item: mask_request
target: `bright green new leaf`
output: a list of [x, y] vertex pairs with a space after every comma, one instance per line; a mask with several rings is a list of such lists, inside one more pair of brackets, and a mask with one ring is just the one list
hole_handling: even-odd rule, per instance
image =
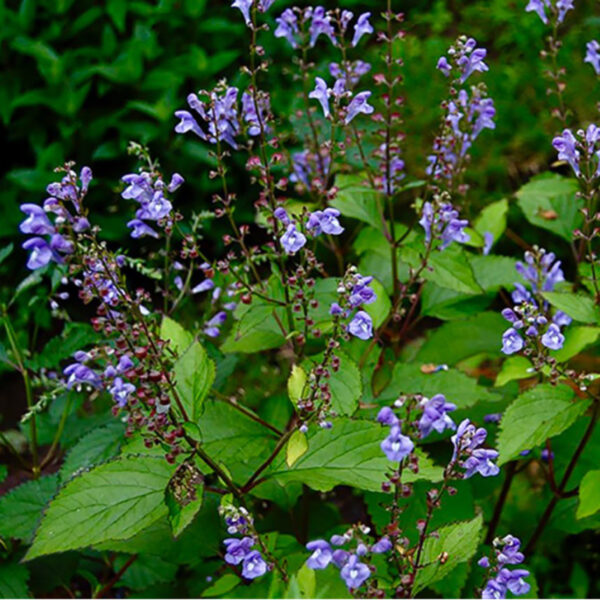
[[578, 294], [561, 292], [543, 292], [543, 297], [555, 307], [565, 313], [573, 319], [580, 322], [596, 324], [600, 323], [600, 310], [594, 303], [591, 297], [582, 294]]
[[474, 221], [474, 229], [483, 236], [487, 233], [493, 234], [494, 243], [497, 242], [504, 232], [506, 228], [507, 223], [508, 203], [508, 199], [502, 199], [486, 206]]
[[564, 362], [575, 356], [585, 349], [586, 347], [595, 343], [600, 335], [600, 327], [580, 326], [571, 326], [564, 332], [565, 341], [561, 350], [551, 351], [551, 356], [555, 358], [558, 362]]
[[301, 366], [297, 365], [293, 365], [291, 373], [287, 383], [288, 394], [291, 401], [295, 406], [301, 398], [307, 378], [307, 374]]
[[580, 415], [582, 415], [590, 404], [589, 400], [576, 397], [572, 389], [565, 385], [553, 386], [549, 384], [541, 384], [523, 393], [507, 408], [501, 421], [497, 444], [499, 455], [498, 464], [503, 464], [516, 457], [521, 451], [533, 448], [544, 443], [546, 439], [556, 436], [570, 427]]
[[306, 434], [298, 430], [295, 430], [287, 443], [286, 452], [286, 462], [288, 467], [292, 467], [299, 458], [307, 452], [308, 448], [308, 442], [306, 436]]
[[518, 355], [508, 357], [504, 362], [501, 369], [496, 378], [494, 385], [496, 387], [500, 387], [511, 381], [516, 380], [525, 379], [533, 376], [536, 374], [528, 370], [532, 367], [530, 360], [525, 357]]
[[114, 460], [74, 478], [64, 486], [50, 504], [35, 535], [34, 541], [25, 557], [27, 561], [39, 556], [85, 547], [111, 540], [128, 539], [165, 515], [167, 510], [163, 500], [166, 487], [174, 468], [161, 458], [138, 456]]
[[586, 473], [579, 486], [579, 503], [576, 515], [579, 520], [592, 515], [600, 510], [600, 470], [594, 470]]

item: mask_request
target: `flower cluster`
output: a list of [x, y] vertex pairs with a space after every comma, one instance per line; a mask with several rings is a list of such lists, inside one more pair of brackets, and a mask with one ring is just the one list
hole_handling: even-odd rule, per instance
[[469, 241], [470, 237], [464, 230], [468, 225], [468, 221], [463, 219], [459, 219], [459, 212], [443, 197], [437, 197], [433, 203], [427, 202], [423, 203], [421, 218], [419, 221], [425, 232], [425, 240], [428, 245], [436, 240], [440, 242], [439, 249], [443, 250], [449, 246], [452, 242], [464, 243]]
[[131, 229], [131, 237], [136, 238], [147, 236], [158, 238], [160, 234], [145, 221], [153, 222], [167, 231], [171, 230], [174, 220], [172, 203], [165, 196], [165, 192], [172, 193], [178, 189], [184, 181], [183, 177], [177, 173], [173, 174], [169, 184], [165, 185], [159, 173], [144, 171], [140, 173], [133, 173], [123, 176], [122, 181], [127, 185], [120, 196], [125, 199], [135, 200], [140, 206], [136, 211], [136, 218], [128, 222], [126, 226]]
[[224, 540], [225, 548], [224, 561], [229, 564], [237, 566], [241, 564], [241, 573], [244, 578], [250, 580], [255, 579], [263, 575], [270, 569], [270, 565], [266, 562], [261, 553], [256, 547], [258, 542], [253, 526], [253, 518], [243, 506], [238, 508], [228, 504], [219, 507], [219, 512], [224, 518], [227, 528], [227, 532], [231, 535], [239, 534], [242, 538], [228, 538]]
[[371, 338], [373, 333], [372, 329], [373, 325], [371, 317], [368, 313], [360, 309], [361, 306], [375, 302], [377, 298], [375, 291], [368, 285], [373, 281], [373, 277], [364, 277], [354, 271], [338, 286], [337, 292], [340, 296], [340, 301], [332, 304], [330, 308], [330, 314], [337, 319], [350, 319], [346, 329], [349, 333], [358, 338], [364, 340]]
[[564, 20], [567, 13], [574, 8], [574, 0], [530, 0], [525, 9], [528, 12], [536, 12], [545, 25], [556, 23], [561, 24]]
[[326, 182], [325, 180], [330, 170], [331, 160], [329, 154], [322, 149], [319, 149], [319, 156], [306, 150], [292, 154], [291, 158], [292, 164], [292, 172], [288, 179], [299, 187], [303, 187], [307, 190], [312, 191], [323, 192]]
[[[252, 22], [250, 12], [255, 0], [233, 0], [232, 4], [231, 6], [240, 10], [247, 26], [251, 26]], [[257, 8], [259, 12], [263, 13], [267, 12], [275, 0], [257, 0]]]
[[[359, 114], [370, 114], [374, 112], [374, 107], [367, 103], [372, 93], [369, 91], [360, 92], [353, 96], [351, 91], [346, 88], [346, 78], [340, 78], [336, 80], [333, 87], [330, 89], [324, 79], [318, 76], [315, 80], [315, 89], [309, 93], [309, 97], [316, 100], [321, 104], [325, 118], [341, 119], [347, 125]], [[334, 107], [333, 114], [330, 108], [329, 101], [330, 97], [334, 99]], [[343, 98], [348, 100], [347, 106], [342, 107], [341, 102]]]
[[478, 428], [471, 423], [469, 419], [465, 419], [460, 423], [456, 432], [451, 438], [454, 449], [451, 463], [452, 467], [458, 466], [465, 469], [463, 478], [469, 478], [478, 473], [485, 477], [494, 476], [498, 474], [500, 470], [498, 466], [493, 462], [499, 455], [496, 450], [488, 449], [482, 447], [487, 437], [487, 431], [483, 428]]
[[[321, 35], [325, 35], [335, 47], [341, 43], [339, 38], [343, 38], [354, 15], [350, 10], [334, 11], [326, 11], [324, 7], [318, 6], [302, 9], [295, 7], [286, 9], [276, 20], [277, 27], [274, 33], [275, 37], [286, 39], [292, 48], [307, 45], [311, 48], [315, 46], [318, 39]], [[363, 36], [373, 33], [373, 28], [369, 21], [371, 13], [367, 12], [360, 14], [354, 25], [351, 46], [356, 47]], [[337, 33], [334, 25], [337, 21], [338, 28]]]
[[[78, 178], [76, 173], [72, 169], [73, 164], [69, 164], [58, 170], [66, 173], [60, 181], [50, 184], [47, 188], [48, 197], [41, 206], [30, 203], [22, 204], [19, 209], [26, 215], [26, 219], [20, 224], [20, 232], [32, 236], [23, 243], [23, 248], [30, 252], [27, 266], [30, 270], [35, 270], [45, 266], [50, 262], [63, 263], [65, 255], [71, 255], [74, 251], [74, 244], [70, 238], [72, 234], [79, 234], [89, 229], [90, 225], [84, 213], [82, 203], [92, 177], [92, 173], [90, 167], [83, 167]], [[49, 212], [55, 215], [53, 224], [48, 217]]]
[[507, 569], [506, 565], [517, 565], [523, 562], [524, 556], [520, 549], [521, 541], [512, 535], [508, 535], [503, 538], [496, 538], [493, 543], [495, 555], [493, 566], [488, 557], [481, 558], [478, 562], [479, 566], [488, 570], [490, 577], [482, 592], [482, 599], [505, 599], [508, 591], [517, 596], [527, 594], [531, 586], [523, 579], [529, 576], [529, 572], [525, 569]]
[[449, 48], [447, 56], [441, 56], [437, 63], [437, 67], [447, 78], [454, 74], [459, 84], [464, 84], [471, 74], [475, 72], [484, 72], [490, 69], [484, 61], [487, 54], [487, 50], [483, 48], [478, 48], [475, 39], [464, 36], [460, 36], [454, 45]]
[[[542, 249], [525, 252], [525, 263], [517, 262], [516, 269], [531, 287], [532, 293], [522, 283], [515, 283], [515, 289], [512, 293], [513, 307], [504, 309], [501, 315], [512, 325], [503, 333], [502, 350], [505, 354], [513, 354], [525, 349], [527, 354], [537, 351], [539, 341], [546, 349], [557, 350], [563, 346], [564, 338], [560, 328], [570, 324], [571, 318], [562, 311], [556, 311], [550, 316], [550, 306], [539, 294], [544, 291], [552, 291], [557, 283], [564, 281], [564, 275], [561, 268], [561, 262], [556, 260], [555, 255]], [[524, 340], [521, 333], [525, 336]]]
[[[392, 548], [392, 541], [385, 535], [372, 544], [364, 538], [371, 532], [369, 528], [363, 525], [357, 525], [350, 529], [343, 535], [333, 535], [328, 542], [322, 539], [315, 540], [308, 543], [305, 547], [312, 553], [305, 563], [309, 568], [317, 570], [326, 569], [331, 563], [340, 570], [340, 576], [350, 590], [356, 590], [362, 586], [372, 574], [375, 568], [368, 564], [371, 555], [388, 553]], [[356, 543], [353, 550], [347, 550], [340, 547], [352, 542]]]
[[600, 127], [590, 124], [585, 131], [581, 129], [574, 134], [571, 130], [567, 129], [553, 139], [553, 146], [558, 152], [558, 158], [559, 160], [568, 162], [576, 176], [590, 180], [600, 176]]

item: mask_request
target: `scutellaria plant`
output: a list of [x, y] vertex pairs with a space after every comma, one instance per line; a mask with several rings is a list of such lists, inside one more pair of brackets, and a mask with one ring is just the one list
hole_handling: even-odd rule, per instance
[[[154, 556], [185, 542], [187, 554], [198, 523], [210, 531], [201, 562], [188, 560], [203, 596], [318, 597], [411, 598], [423, 593], [488, 598], [525, 595], [540, 585], [530, 564], [560, 505], [584, 519], [598, 513], [597, 471], [581, 472], [581, 458], [593, 438], [598, 409], [597, 375], [570, 361], [598, 338], [598, 198], [600, 130], [595, 124], [578, 125], [564, 98], [569, 76], [560, 66], [560, 29], [575, 3], [545, 0], [526, 4], [548, 28], [549, 94], [559, 130], [548, 138], [570, 176], [539, 175], [517, 192], [518, 205], [529, 221], [558, 235], [569, 252], [560, 255], [519, 238], [525, 257], [520, 261], [492, 252], [507, 232], [507, 200], [490, 203], [475, 218], [469, 200], [469, 173], [477, 143], [492, 143], [497, 113], [485, 84], [495, 62], [474, 38], [462, 34], [430, 69], [447, 84], [429, 154], [417, 165], [405, 165], [403, 121], [403, 16], [388, 5], [357, 15], [344, 8], [290, 7], [279, 14], [274, 0], [235, 0], [232, 4], [248, 29], [248, 59], [234, 85], [225, 80], [187, 95], [187, 107], [175, 112], [174, 135], [196, 136], [205, 146], [212, 163], [208, 176], [219, 186], [212, 198], [197, 200], [203, 211], [187, 216], [177, 210], [177, 196], [185, 187], [185, 173], [165, 174], [147, 148], [132, 142], [129, 149], [138, 166], [121, 178], [119, 193], [131, 216], [123, 224], [135, 242], [127, 250], [105, 240], [86, 204], [93, 170], [66, 162], [43, 202], [22, 204], [27, 268], [53, 281], [50, 309], [68, 323], [73, 293], [89, 308], [92, 333], [57, 371], [37, 371], [24, 358], [7, 312], [3, 318], [14, 364], [23, 377], [28, 395], [29, 454], [24, 460], [8, 438], [5, 442], [31, 470], [35, 485], [49, 478], [44, 469], [60, 462], [61, 432], [75, 396], [97, 404], [110, 398], [112, 418], [124, 427], [105, 426], [92, 446], [86, 436], [67, 455], [24, 560], [90, 547], [130, 555], [107, 582], [96, 584], [95, 594], [106, 595], [145, 553]], [[264, 36], [274, 36], [293, 53], [289, 75], [300, 108], [283, 115], [272, 111], [269, 58], [261, 44]], [[536, 521], [505, 530], [520, 521], [504, 516], [505, 501], [517, 485], [544, 500]], [[242, 223], [231, 179], [241, 160], [254, 197], [254, 220]], [[53, 442], [41, 454], [36, 422], [63, 397], [64, 411]], [[228, 224], [220, 249], [210, 246], [203, 233], [216, 219]], [[353, 516], [322, 508], [359, 497]], [[590, 41], [584, 59], [599, 73], [598, 43]], [[361, 46], [378, 43], [378, 62], [367, 64]], [[334, 58], [327, 65], [316, 62], [323, 47]], [[552, 451], [554, 438], [561, 440], [561, 456]], [[275, 519], [281, 513], [292, 515], [287, 523]]]

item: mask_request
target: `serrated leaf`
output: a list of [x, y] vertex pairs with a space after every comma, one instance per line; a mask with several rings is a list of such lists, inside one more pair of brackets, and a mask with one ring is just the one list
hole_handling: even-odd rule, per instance
[[580, 227], [583, 219], [580, 210], [583, 205], [583, 200], [577, 197], [578, 183], [575, 179], [562, 177], [556, 174], [545, 173], [533, 178], [516, 193], [518, 204], [528, 221], [532, 224], [547, 230], [559, 236], [568, 241], [572, 240], [574, 230]]
[[[477, 550], [483, 522], [481, 514], [471, 521], [452, 524], [438, 529], [438, 536], [428, 538], [423, 546], [422, 565], [428, 565], [418, 571], [414, 586], [413, 592], [417, 593], [431, 584], [442, 579], [458, 565], [471, 559]], [[447, 553], [447, 561], [440, 561], [440, 557], [442, 553]]]
[[315, 598], [316, 588], [316, 577], [315, 570], [310, 568], [304, 563], [297, 573], [294, 574], [290, 579], [285, 597], [287, 599], [292, 599]]
[[600, 323], [600, 310], [589, 296], [579, 294], [560, 292], [542, 292], [543, 297], [555, 307], [565, 313], [573, 319], [583, 323]]
[[519, 355], [514, 356], [510, 356], [503, 362], [502, 367], [496, 378], [494, 385], [496, 387], [500, 387], [511, 381], [529, 378], [535, 375], [535, 373], [530, 372], [532, 365], [529, 359]]
[[503, 464], [517, 456], [521, 451], [533, 448], [545, 442], [546, 439], [556, 436], [572, 425], [579, 416], [583, 414], [590, 404], [589, 400], [575, 397], [573, 390], [565, 385], [553, 386], [549, 384], [541, 384], [519, 396], [506, 410], [501, 421], [497, 444], [499, 454], [498, 465]]
[[63, 483], [79, 470], [88, 469], [101, 463], [117, 455], [124, 439], [125, 426], [117, 420], [103, 427], [94, 429], [82, 437], [68, 452], [59, 473]]
[[340, 211], [343, 216], [357, 219], [372, 226], [377, 229], [381, 230], [382, 226], [382, 220], [378, 208], [377, 201], [383, 202], [382, 194], [368, 186], [365, 182], [366, 177], [359, 175], [338, 175], [335, 182], [338, 189], [336, 196], [330, 203], [330, 205]]
[[73, 479], [64, 486], [50, 504], [37, 531], [32, 545], [26, 555], [25, 560], [48, 554], [86, 547], [106, 541], [126, 539], [138, 533], [165, 515], [167, 510], [163, 501], [165, 489], [174, 468], [161, 458], [139, 456], [119, 459], [102, 465]]
[[31, 597], [28, 587], [29, 571], [24, 565], [16, 563], [8, 563], [6, 564], [0, 564], [0, 598], [9, 599], [19, 598], [20, 599]]
[[29, 542], [33, 535], [36, 526], [41, 518], [43, 510], [52, 497], [56, 492], [58, 485], [58, 475], [51, 475], [28, 481], [13, 489], [0, 498], [0, 537], [19, 539]]
[[600, 470], [594, 470], [587, 473], [582, 480], [579, 486], [579, 502], [576, 515], [577, 519], [581, 519], [592, 515], [600, 510]]
[[308, 442], [305, 434], [299, 430], [295, 430], [289, 440], [286, 447], [286, 462], [288, 467], [292, 467], [299, 458], [307, 452], [308, 448]]
[[[373, 421], [353, 421], [345, 418], [335, 419], [332, 429], [311, 431], [308, 436], [309, 450], [295, 462], [293, 467], [288, 467], [283, 458], [277, 460], [268, 475], [283, 484], [295, 481], [299, 481], [318, 491], [328, 491], [337, 485], [349, 485], [362, 490], [380, 491], [385, 475], [391, 464], [381, 450], [380, 445], [386, 435], [386, 430]], [[425, 456], [421, 454], [419, 474], [407, 474], [407, 481], [422, 479], [436, 481], [441, 478], [442, 468], [433, 465]]]

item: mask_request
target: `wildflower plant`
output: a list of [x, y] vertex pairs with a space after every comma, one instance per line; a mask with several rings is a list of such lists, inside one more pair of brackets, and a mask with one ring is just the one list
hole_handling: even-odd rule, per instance
[[[404, 16], [387, 4], [356, 15], [342, 5], [279, 8], [275, 0], [235, 0], [230, 6], [249, 34], [247, 58], [233, 84], [223, 78], [210, 89], [191, 91], [173, 116], [174, 135], [195, 137], [208, 154], [214, 195], [196, 200], [201, 211], [188, 215], [178, 209], [178, 196], [186, 190], [185, 173], [164, 173], [146, 146], [131, 142], [131, 160], [115, 190], [126, 213], [122, 230], [129, 243], [106, 240], [86, 197], [95, 190], [91, 167], [63, 164], [45, 199], [21, 205], [26, 265], [37, 285], [49, 280], [51, 314], [64, 322], [64, 352], [48, 343], [57, 360], [28, 358], [11, 324], [10, 306], [4, 308], [3, 321], [9, 345], [7, 360], [22, 375], [28, 399], [26, 453], [2, 433], [3, 443], [33, 476], [0, 502], [0, 516], [15, 514], [19, 493], [33, 493], [44, 509], [34, 533], [0, 525], [4, 549], [27, 563], [60, 552], [113, 553], [110, 579], [93, 583], [96, 598], [108, 593], [129, 570], [152, 570], [153, 559], [168, 563], [203, 596], [322, 597], [412, 598], [419, 594], [492, 598], [524, 595], [537, 585], [535, 550], [547, 541], [558, 503], [575, 519], [598, 518], [597, 471], [584, 472], [580, 459], [594, 439], [598, 408], [597, 375], [571, 360], [598, 339], [600, 293], [598, 281], [600, 130], [595, 124], [577, 124], [565, 101], [566, 74], [560, 66], [560, 28], [575, 7], [573, 2], [542, 0], [526, 4], [551, 31], [545, 53], [558, 130], [548, 138], [566, 175], [540, 175], [517, 191], [517, 205], [529, 222], [559, 236], [562, 246], [555, 253], [525, 239], [522, 261], [492, 252], [507, 236], [507, 200], [491, 203], [476, 215], [468, 197], [477, 144], [491, 144], [498, 115], [485, 83], [498, 60], [471, 36], [461, 35], [433, 65], [422, 65], [447, 84], [430, 150], [417, 165], [405, 162], [403, 69]], [[270, 35], [293, 57], [288, 75], [300, 114], [274, 114], [270, 85], [272, 62], [262, 43]], [[519, 484], [536, 517], [529, 524], [505, 514], [505, 502]], [[79, 410], [91, 426], [76, 442], [63, 439], [64, 426]], [[241, 163], [254, 205], [242, 206], [231, 182]], [[218, 247], [204, 232], [216, 222], [227, 229]], [[598, 44], [591, 41], [584, 59], [598, 72]], [[81, 313], [89, 322], [84, 335], [68, 337]], [[343, 498], [360, 498], [360, 511], [343, 511]], [[47, 445], [42, 439], [57, 411], [61, 417]], [[378, 60], [367, 64], [365, 46], [376, 46]], [[544, 201], [556, 215], [539, 216]]]

